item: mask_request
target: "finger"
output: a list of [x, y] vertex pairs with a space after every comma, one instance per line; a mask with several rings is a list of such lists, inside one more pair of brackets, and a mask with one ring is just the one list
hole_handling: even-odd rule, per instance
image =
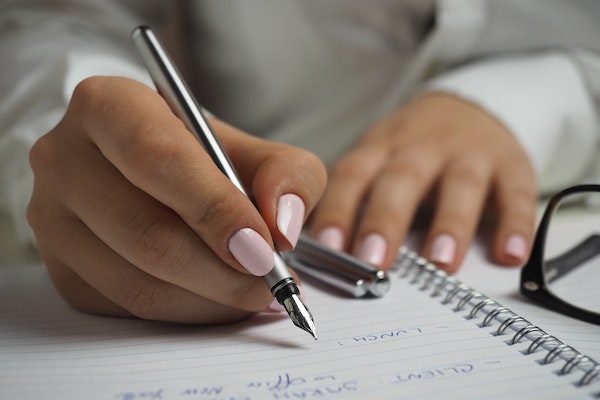
[[329, 180], [326, 190], [315, 211], [311, 223], [311, 234], [322, 243], [337, 250], [349, 250], [353, 230], [364, 200], [374, 178], [379, 172], [389, 157], [389, 150], [382, 146], [368, 145], [358, 147], [351, 151], [333, 166], [329, 173]]
[[437, 202], [437, 207], [425, 246], [424, 253], [428, 259], [450, 272], [455, 271], [461, 263], [474, 235], [487, 195], [492, 167], [490, 161], [476, 155], [467, 156], [454, 160], [448, 165], [447, 169], [441, 177]]
[[94, 288], [81, 278], [72, 270], [49, 255], [40, 247], [39, 249], [50, 277], [56, 289], [63, 299], [72, 306], [84, 312], [90, 313], [123, 317], [132, 317], [133, 315], [125, 309], [109, 299]]
[[273, 268], [272, 242], [268, 228], [255, 207], [220, 171], [198, 141], [171, 112], [165, 102], [152, 90], [135, 82], [119, 78], [91, 78], [79, 85], [74, 94], [70, 112], [74, 123], [65, 127], [72, 136], [80, 134], [77, 128], [81, 126], [91, 145], [97, 146], [105, 157], [133, 184], [177, 213], [223, 261], [230, 265], [239, 264], [255, 275], [266, 275]]
[[374, 265], [387, 269], [395, 258], [401, 243], [405, 237], [418, 206], [432, 185], [438, 172], [442, 165], [443, 157], [433, 146], [423, 146], [420, 151], [398, 149], [393, 157], [373, 183], [370, 195], [367, 201], [364, 213], [357, 230], [354, 252], [358, 257]]
[[51, 258], [45, 263], [54, 284], [62, 298], [72, 306], [81, 311], [93, 314], [127, 317], [136, 317], [144, 319], [177, 323], [200, 324], [214, 324], [232, 322], [248, 317], [251, 313], [233, 309], [198, 296], [174, 286], [166, 284], [155, 287], [147, 282], [143, 277], [132, 278], [139, 283], [123, 288], [117, 293], [110, 292], [114, 297], [114, 301], [105, 296], [65, 265]]
[[[257, 298], [251, 294], [245, 299], [241, 298], [235, 299], [236, 295], [251, 292], [251, 286], [265, 286], [262, 282], [246, 282], [245, 287], [235, 289], [235, 279], [218, 288], [238, 306], [233, 307], [218, 303], [185, 289], [161, 280], [142, 271], [118, 255], [76, 219], [72, 216], [71, 223], [62, 225], [63, 229], [59, 232], [52, 230], [50, 224], [46, 224], [47, 228], [37, 229], [40, 245], [53, 280], [62, 296], [73, 306], [89, 312], [122, 316], [131, 315], [145, 319], [202, 324], [227, 322], [241, 319], [249, 315], [253, 307], [265, 309], [264, 305], [257, 305]], [[235, 272], [229, 268], [221, 269], [236, 273], [243, 279], [254, 280], [260, 279]], [[268, 293], [262, 299], [269, 301]], [[58, 258], [47, 254], [59, 254]], [[50, 218], [45, 222], [55, 222]], [[73, 266], [72, 270], [66, 266]]]
[[521, 158], [510, 160], [498, 171], [495, 197], [498, 208], [499, 220], [493, 252], [493, 256], [496, 262], [506, 265], [522, 265], [526, 260], [529, 254], [535, 232], [536, 210], [538, 194], [532, 167], [528, 165], [528, 161]]
[[[76, 251], [81, 252], [85, 245], [82, 231], [92, 230], [86, 237], [90, 241], [100, 241], [107, 246], [105, 251], [113, 251], [129, 263], [155, 279], [182, 288], [218, 303], [250, 311], [265, 309], [271, 300], [271, 296], [263, 280], [227, 267], [177, 214], [140, 190], [132, 186], [116, 169], [106, 165], [106, 161], [93, 147], [75, 153], [82, 158], [60, 159], [60, 168], [53, 168], [48, 160], [42, 161], [38, 156], [34, 169], [40, 181], [47, 186], [42, 196], [37, 193], [44, 187], [35, 188], [31, 203], [32, 224], [41, 233], [41, 238], [50, 237], [55, 248], [54, 255]], [[43, 179], [46, 171], [60, 169], [68, 171], [68, 179], [54, 178]], [[65, 203], [70, 212], [62, 214], [52, 208], [52, 195], [60, 197], [59, 204]], [[99, 268], [94, 275], [87, 276], [86, 281], [103, 280], [108, 271]], [[79, 260], [61, 260], [64, 264], [78, 266]], [[90, 249], [89, 253], [102, 258], [102, 251]], [[47, 138], [36, 146], [36, 153], [43, 152], [39, 147], [52, 138]], [[73, 227], [80, 219], [87, 227], [77, 229]], [[109, 293], [111, 289], [109, 284], [102, 287], [102, 293]], [[72, 240], [76, 237], [80, 243], [76, 245]], [[77, 221], [73, 221], [74, 217], [71, 212], [77, 214]], [[36, 218], [35, 212], [42, 214]], [[87, 168], [80, 168], [85, 164]]]
[[265, 140], [241, 133], [236, 128], [214, 119], [213, 125], [219, 132], [223, 143], [253, 198], [262, 216], [269, 227], [274, 240], [280, 250], [291, 250], [295, 245], [306, 218], [314, 208], [325, 188], [327, 177], [324, 165], [313, 153], [290, 146]]

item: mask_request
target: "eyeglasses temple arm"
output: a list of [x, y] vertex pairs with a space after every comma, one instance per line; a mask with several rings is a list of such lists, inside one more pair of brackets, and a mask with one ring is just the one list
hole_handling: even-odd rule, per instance
[[600, 235], [594, 233], [577, 245], [564, 253], [544, 262], [545, 266], [545, 277], [547, 282], [549, 283], [562, 277], [596, 256], [600, 255]]

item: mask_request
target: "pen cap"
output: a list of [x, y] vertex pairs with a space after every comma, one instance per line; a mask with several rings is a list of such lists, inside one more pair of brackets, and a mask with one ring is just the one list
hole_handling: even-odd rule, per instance
[[339, 281], [363, 282], [370, 294], [379, 297], [383, 296], [389, 291], [390, 285], [389, 277], [386, 272], [378, 269], [348, 254], [331, 249], [303, 235], [302, 234], [293, 253], [299, 262], [306, 264], [304, 269], [311, 268], [320, 270], [323, 275], [327, 275]]

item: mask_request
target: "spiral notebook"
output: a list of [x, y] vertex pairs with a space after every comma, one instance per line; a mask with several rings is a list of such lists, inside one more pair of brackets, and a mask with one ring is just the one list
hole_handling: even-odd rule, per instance
[[184, 400], [189, 399], [235, 400], [248, 399], [429, 399], [434, 398], [455, 399], [506, 398], [581, 399], [600, 397], [600, 367], [597, 362], [528, 320], [443, 272], [411, 251], [402, 251], [390, 276], [393, 286], [387, 296], [377, 299], [352, 299], [305, 284], [306, 297], [317, 322], [318, 342], [291, 325], [287, 317], [261, 314], [237, 324], [212, 327], [183, 326], [130, 319], [120, 319], [88, 315], [72, 310], [59, 299], [42, 268], [4, 268], [0, 273], [0, 399]]

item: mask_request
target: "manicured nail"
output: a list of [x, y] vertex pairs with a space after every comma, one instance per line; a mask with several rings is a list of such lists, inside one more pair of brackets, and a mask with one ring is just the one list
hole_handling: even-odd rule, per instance
[[286, 194], [280, 197], [278, 206], [277, 217], [277, 225], [279, 230], [286, 238], [291, 245], [294, 248], [297, 242], [304, 222], [305, 206], [300, 197], [294, 194]]
[[341, 229], [336, 227], [329, 227], [320, 231], [316, 238], [318, 242], [330, 248], [338, 251], [342, 251], [344, 246], [344, 235]]
[[455, 260], [457, 248], [457, 244], [455, 240], [451, 235], [447, 234], [441, 234], [435, 239], [433, 243], [431, 252], [430, 261], [441, 264], [448, 265], [452, 264]]
[[525, 239], [522, 235], [518, 234], [511, 234], [507, 239], [505, 245], [505, 250], [506, 254], [519, 260], [520, 261], [524, 261], [527, 255], [527, 243]]
[[249, 228], [243, 228], [234, 234], [231, 238], [229, 244], [229, 249], [238, 262], [248, 270], [252, 274], [258, 276], [263, 276], [270, 272], [274, 266], [274, 254], [273, 250], [260, 234]]
[[386, 254], [387, 248], [387, 243], [384, 237], [379, 234], [373, 233], [366, 236], [362, 241], [359, 248], [357, 255], [359, 258], [373, 265], [378, 266], [382, 264], [384, 260]]

